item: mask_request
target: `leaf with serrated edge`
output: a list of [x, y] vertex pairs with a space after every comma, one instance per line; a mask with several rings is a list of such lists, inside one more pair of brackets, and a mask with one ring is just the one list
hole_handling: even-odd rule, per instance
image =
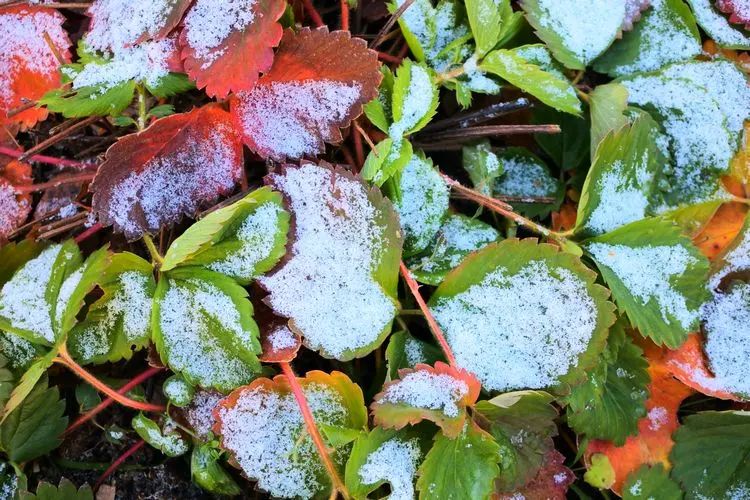
[[717, 11], [709, 0], [688, 0], [698, 23], [705, 31], [708, 36], [720, 46], [724, 48], [746, 50], [750, 49], [750, 35], [743, 31], [741, 26], [732, 25], [728, 19], [722, 13]]
[[264, 186], [231, 205], [212, 212], [194, 224], [170, 245], [161, 268], [165, 272], [178, 266], [197, 265], [230, 276], [242, 284], [247, 284], [254, 278], [271, 269], [285, 253], [290, 216], [283, 207], [281, 195]]
[[347, 171], [336, 169], [324, 162], [318, 165], [304, 161], [301, 166], [285, 165], [282, 172], [268, 176], [268, 183], [283, 194], [293, 218], [294, 235], [292, 247], [279, 268], [269, 275], [261, 277], [258, 282], [270, 293], [265, 300], [278, 315], [290, 318], [289, 327], [302, 335], [306, 346], [326, 356], [344, 361], [367, 354], [380, 345], [390, 331], [391, 322], [396, 312], [397, 283], [402, 241], [397, 217], [389, 201], [376, 189], [368, 189], [363, 181]]
[[[492, 186], [492, 192], [498, 196], [511, 196], [518, 197], [521, 201], [513, 202], [514, 210], [529, 217], [545, 217], [552, 210], [558, 207], [562, 201], [564, 192], [564, 185], [550, 171], [546, 163], [536, 155], [525, 148], [517, 147], [510, 147], [497, 154], [505, 172], [495, 180]], [[549, 197], [555, 200], [551, 203], [534, 203], [534, 197]]]
[[87, 484], [82, 485], [80, 488], [76, 488], [75, 484], [63, 477], [60, 481], [57, 487], [47, 482], [42, 481], [37, 486], [35, 494], [25, 491], [20, 492], [20, 500], [93, 500], [94, 496], [91, 487]]
[[429, 420], [439, 425], [447, 437], [454, 438], [462, 431], [466, 418], [465, 409], [475, 403], [481, 389], [479, 381], [467, 371], [451, 367], [445, 363], [438, 361], [434, 367], [418, 363], [414, 369], [399, 369], [399, 379], [385, 383], [382, 392], [375, 396], [371, 408], [375, 424], [388, 428], [400, 429], [408, 424], [413, 425], [423, 420]]
[[[548, 244], [539, 244], [533, 239], [511, 239], [490, 245], [466, 258], [461, 265], [448, 275], [431, 297], [429, 304], [451, 347], [459, 365], [476, 374], [486, 390], [508, 390], [524, 388], [541, 388], [579, 381], [585, 376], [585, 371], [595, 365], [604, 346], [608, 328], [614, 321], [613, 304], [607, 300], [609, 293], [605, 288], [594, 283], [595, 273], [583, 265], [578, 258]], [[559, 336], [560, 331], [567, 332], [564, 341]]]
[[629, 475], [627, 480], [623, 488], [622, 495], [623, 500], [634, 500], [641, 499], [645, 500], [658, 497], [663, 500], [682, 500], [684, 495], [678, 484], [670, 478], [663, 464], [656, 464], [651, 467], [645, 465]]
[[10, 396], [2, 409], [2, 419], [0, 419], [0, 423], [4, 422], [13, 411], [21, 405], [26, 398], [32, 391], [41, 377], [45, 374], [47, 369], [53, 364], [53, 358], [58, 354], [54, 350], [37, 359], [27, 367], [20, 380], [10, 394]]
[[[276, 497], [328, 498], [331, 491], [331, 483], [314, 444], [308, 433], [296, 400], [285, 376], [279, 375], [272, 380], [264, 378], [257, 379], [247, 386], [235, 390], [213, 411], [216, 422], [214, 432], [221, 437], [221, 446], [230, 452], [233, 461], [250, 479], [258, 481], [258, 488]], [[367, 418], [362, 390], [345, 375], [339, 372], [328, 373], [313, 371], [298, 380], [317, 425], [356, 430], [365, 429]], [[348, 455], [348, 447], [336, 447], [330, 454], [334, 464], [341, 474]]]
[[107, 244], [103, 247], [91, 254], [82, 265], [67, 277], [60, 287], [60, 291], [56, 300], [55, 313], [53, 324], [58, 336], [65, 336], [76, 323], [76, 317], [84, 303], [84, 299], [97, 283], [101, 275], [109, 265], [111, 257]]
[[490, 51], [498, 43], [501, 34], [504, 28], [500, 3], [493, 0], [466, 0], [465, 4], [468, 19], [476, 46], [476, 51], [479, 57], [482, 57]]
[[403, 136], [417, 132], [429, 123], [436, 111], [438, 104], [438, 89], [432, 78], [432, 72], [424, 63], [414, 63], [407, 58], [396, 72], [393, 88], [392, 99], [392, 110], [393, 122], [389, 128], [388, 133], [395, 143], [399, 142]]

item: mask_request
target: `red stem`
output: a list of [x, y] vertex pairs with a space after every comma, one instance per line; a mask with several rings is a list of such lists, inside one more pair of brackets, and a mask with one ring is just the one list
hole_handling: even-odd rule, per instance
[[397, 57], [387, 53], [378, 51], [377, 54], [378, 54], [378, 58], [384, 61], [399, 64], [402, 62], [402, 58]]
[[[65, 434], [69, 433], [73, 430], [90, 420], [96, 415], [104, 410], [113, 404], [115, 400], [109, 397], [87, 412], [83, 414], [77, 419], [65, 430]], [[117, 392], [124, 395], [133, 388], [147, 380], [153, 376], [161, 372], [164, 368], [151, 367], [122, 386]]]
[[100, 231], [103, 227], [103, 225], [99, 223], [96, 223], [90, 227], [80, 234], [73, 239], [78, 244]]
[[42, 183], [26, 185], [16, 186], [15, 191], [20, 194], [24, 194], [41, 191], [63, 185], [89, 182], [93, 180], [96, 174], [94, 173], [82, 173], [80, 174], [75, 174], [64, 176], [60, 176], [50, 181]]
[[341, 29], [345, 31], [349, 31], [349, 8], [347, 0], [340, 0], [341, 8]]
[[303, 5], [307, 13], [313, 22], [317, 27], [321, 27], [325, 25], [320, 15], [313, 5], [311, 0], [303, 0]]
[[[96, 168], [96, 165], [86, 163], [74, 160], [62, 159], [44, 155], [35, 155], [26, 159], [27, 162], [36, 162], [83, 169], [87, 169]], [[21, 156], [24, 152], [13, 150], [15, 149], [0, 146], [0, 154], [17, 158]]]
[[294, 396], [300, 409], [308, 431], [328, 472], [335, 490], [342, 494], [345, 498], [349, 498], [349, 494], [340, 478], [336, 469], [329, 455], [322, 437], [317, 427], [311, 411], [308, 405], [304, 394], [291, 367], [288, 362], [278, 362], [288, 380]]
[[408, 269], [402, 260], [400, 266], [401, 274], [423, 313], [436, 339], [440, 345], [450, 365], [454, 367], [458, 367], [457, 363], [450, 347], [435, 319], [421, 295], [419, 291], [419, 285], [410, 274]]
[[98, 489], [110, 474], [111, 475], [125, 460], [136, 452], [146, 444], [144, 440], [141, 439], [133, 445], [128, 449], [113, 462], [105, 471], [100, 477], [97, 481], [94, 487], [94, 491], [98, 490]]

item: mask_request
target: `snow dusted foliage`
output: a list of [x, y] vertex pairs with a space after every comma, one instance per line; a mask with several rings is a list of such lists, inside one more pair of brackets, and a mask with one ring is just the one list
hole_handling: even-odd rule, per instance
[[715, 8], [710, 0], [687, 0], [692, 8], [698, 23], [715, 42], [721, 46], [726, 48], [743, 49], [750, 49], [750, 35], [739, 26], [731, 24], [729, 19]]
[[572, 255], [560, 252], [550, 245], [538, 244], [533, 240], [505, 240], [473, 254], [445, 278], [430, 300], [431, 308], [451, 347], [459, 365], [474, 373], [481, 381], [484, 389], [504, 391], [525, 388], [542, 388], [580, 378], [582, 371], [596, 362], [596, 357], [603, 347], [607, 329], [614, 320], [613, 305], [607, 301], [607, 290], [594, 283], [595, 274], [584, 266]]
[[328, 357], [345, 360], [365, 355], [379, 345], [390, 331], [391, 322], [396, 312], [396, 289], [401, 248], [401, 239], [397, 218], [390, 203], [376, 190], [367, 188], [361, 180], [342, 170], [335, 169], [324, 163], [320, 165], [304, 162], [300, 166], [286, 165], [281, 173], [271, 174], [268, 179], [271, 186], [283, 194], [293, 215], [293, 243], [289, 254], [280, 269], [257, 280], [269, 293], [266, 301], [277, 314], [291, 319], [290, 326], [302, 335], [306, 345]]

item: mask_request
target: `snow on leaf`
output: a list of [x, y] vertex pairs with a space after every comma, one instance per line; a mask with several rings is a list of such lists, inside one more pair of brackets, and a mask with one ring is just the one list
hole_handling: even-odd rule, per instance
[[242, 145], [232, 127], [228, 114], [216, 106], [204, 106], [188, 113], [172, 115], [159, 120], [143, 132], [126, 136], [113, 145], [107, 152], [106, 160], [100, 166], [91, 188], [94, 193], [93, 207], [103, 225], [112, 225], [130, 240], [137, 239], [145, 233], [154, 233], [163, 226], [176, 223], [185, 214], [192, 215], [202, 206], [229, 192], [240, 178], [242, 167]]
[[495, 180], [498, 176], [502, 175], [504, 171], [504, 167], [497, 155], [491, 150], [491, 146], [488, 139], [484, 139], [474, 144], [462, 147], [462, 163], [470, 178], [475, 189], [488, 196], [491, 196], [491, 190]]
[[162, 430], [158, 424], [141, 413], [132, 418], [131, 424], [136, 433], [150, 445], [163, 453], [169, 457], [176, 457], [184, 454], [188, 451], [189, 447], [188, 443], [177, 428], [173, 420], [169, 416], [165, 417], [166, 421]]
[[[302, 344], [302, 339], [300, 335], [289, 327], [287, 319], [276, 316], [268, 305], [263, 300], [255, 300], [254, 306], [255, 319], [259, 327], [262, 352], [260, 360], [266, 363], [291, 362], [296, 356]], [[259, 297], [263, 293], [252, 293], [252, 297]]]
[[729, 22], [733, 24], [745, 24], [745, 30], [750, 30], [750, 4], [745, 0], [717, 0], [716, 4], [716, 8], [725, 13], [730, 14]]
[[70, 40], [62, 25], [65, 19], [60, 13], [53, 9], [24, 5], [17, 5], [8, 7], [0, 7], [0, 125], [21, 124], [22, 128], [32, 127], [36, 122], [47, 118], [47, 111], [42, 108], [31, 108], [9, 118], [7, 112], [24, 104], [24, 99], [35, 101], [48, 91], [59, 87], [61, 79], [58, 69], [60, 64], [55, 54], [45, 39], [44, 34], [49, 36], [54, 46], [65, 62], [70, 60]]
[[610, 289], [619, 309], [627, 315], [631, 323], [642, 335], [650, 338], [659, 345], [663, 344], [676, 349], [699, 324], [699, 309], [708, 294], [702, 287], [708, 270], [708, 262], [675, 225], [662, 219], [649, 218], [633, 223], [599, 237], [589, 240], [583, 247], [594, 259]]
[[670, 478], [663, 464], [657, 464], [650, 466], [645, 465], [629, 475], [622, 491], [622, 498], [625, 500], [635, 500], [640, 499], [645, 500], [658, 497], [664, 500], [682, 500], [684, 495], [678, 484]]
[[[277, 376], [272, 380], [264, 378], [257, 379], [247, 386], [237, 389], [221, 402], [220, 406], [213, 411], [216, 421], [214, 432], [221, 437], [221, 446], [230, 452], [233, 461], [249, 479], [258, 481], [258, 488], [280, 498], [309, 498], [330, 494], [331, 484], [317, 450], [307, 430], [297, 403], [285, 376]], [[298, 380], [317, 425], [359, 431], [367, 425], [362, 391], [342, 373], [335, 372], [328, 374], [314, 370]], [[343, 472], [348, 447], [338, 447], [330, 454], [336, 468]]]
[[314, 155], [324, 152], [324, 142], [335, 143], [342, 139], [340, 128], [345, 127], [362, 112], [362, 105], [377, 96], [377, 88], [382, 76], [378, 69], [379, 64], [375, 52], [368, 50], [363, 40], [353, 38], [345, 31], [328, 32], [327, 28], [310, 29], [304, 28], [297, 32], [288, 29], [283, 36], [272, 67], [251, 90], [237, 94], [231, 101], [231, 112], [246, 144], [258, 154], [278, 160]]
[[208, 441], [210, 432], [211, 433], [216, 422], [213, 412], [224, 397], [223, 393], [213, 390], [208, 390], [198, 389], [195, 394], [190, 404], [186, 409], [184, 414], [187, 421], [202, 441]]
[[625, 5], [625, 9], [626, 13], [622, 28], [625, 31], [629, 31], [633, 29], [635, 22], [641, 20], [641, 13], [646, 10], [649, 6], [653, 4], [654, 0], [626, 0]]
[[69, 267], [76, 270], [68, 273], [61, 285], [54, 306], [53, 327], [58, 337], [65, 336], [75, 324], [77, 315], [84, 304], [84, 300], [88, 294], [95, 286], [101, 275], [108, 266], [111, 258], [107, 245], [92, 253], [83, 264], [77, 267]]
[[113, 255], [107, 267], [96, 276], [96, 282], [103, 292], [103, 296], [90, 306], [86, 317], [69, 332], [67, 345], [72, 355], [82, 363], [101, 363], [106, 361], [113, 362], [130, 358], [135, 350], [145, 347], [151, 338], [151, 316], [153, 296], [156, 285], [153, 276], [153, 269], [150, 263], [133, 254], [125, 252]]
[[274, 60], [273, 49], [279, 42], [282, 36], [282, 26], [278, 22], [284, 12], [286, 5], [282, 0], [197, 0], [185, 17], [183, 30], [181, 34], [182, 56], [187, 74], [196, 81], [199, 88], [205, 88], [208, 95], [223, 98], [231, 92], [251, 91], [258, 80], [259, 73], [269, 71]]
[[380, 344], [390, 331], [391, 322], [396, 312], [396, 293], [401, 245], [401, 238], [397, 219], [390, 203], [375, 189], [368, 189], [363, 181], [342, 170], [334, 169], [329, 165], [304, 162], [300, 166], [286, 165], [282, 173], [272, 174], [267, 178], [271, 186], [282, 193], [293, 216], [293, 244], [282, 266], [271, 274], [260, 278], [259, 282], [270, 294], [265, 300], [277, 314], [291, 319], [290, 327], [302, 335], [306, 346], [328, 357], [347, 360], [367, 354]]
[[253, 279], [270, 270], [285, 253], [290, 215], [283, 207], [281, 196], [267, 188], [261, 188], [249, 194], [240, 200], [228, 206], [212, 212], [194, 224], [170, 245], [161, 268], [164, 272], [179, 266], [198, 265], [231, 277], [243, 284], [247, 284]]
[[247, 298], [247, 292], [231, 279], [218, 273], [193, 267], [173, 269], [163, 275], [156, 288], [152, 317], [153, 339], [162, 361], [174, 371], [180, 373], [191, 383], [206, 388], [214, 388], [226, 392], [251, 381], [260, 370], [258, 329], [252, 317], [253, 307]]
[[587, 65], [608, 48], [620, 32], [626, 17], [626, 0], [523, 0], [520, 5], [526, 13], [526, 19], [535, 29], [537, 34], [547, 45], [557, 59], [570, 69], [584, 69]]
[[705, 31], [712, 40], [722, 47], [734, 49], [750, 49], [750, 35], [743, 31], [741, 26], [733, 26], [725, 16], [715, 9], [710, 0], [687, 0], [692, 8], [698, 23]]
[[533, 203], [533, 198], [544, 197], [561, 198], [562, 185], [556, 178], [552, 176], [546, 164], [537, 156], [524, 148], [513, 147], [506, 149], [499, 154], [499, 158], [504, 170], [503, 174], [497, 178], [492, 188], [494, 194], [530, 199], [526, 201], [513, 203], [515, 209], [530, 217], [542, 215], [554, 208], [555, 204], [541, 204]]
[[[431, 297], [430, 306], [450, 345], [460, 366], [476, 374], [486, 390], [506, 390], [554, 386], [561, 382], [572, 383], [582, 378], [584, 371], [592, 366], [603, 348], [607, 330], [614, 321], [613, 304], [607, 301], [608, 291], [594, 282], [595, 274], [581, 263], [579, 259], [548, 244], [537, 244], [534, 239], [521, 240], [512, 239], [488, 246], [465, 259], [461, 265], [448, 275]], [[565, 338], [559, 335], [560, 330], [567, 332]]]
[[718, 378], [709, 369], [704, 350], [704, 340], [700, 333], [692, 333], [684, 343], [676, 350], [668, 351], [665, 355], [665, 363], [675, 377], [687, 386], [707, 395], [717, 398], [738, 400], [740, 397], [727, 391], [724, 387], [725, 381]]
[[16, 187], [32, 184], [31, 171], [31, 166], [27, 163], [12, 160], [4, 164], [0, 161], [0, 244], [5, 243], [10, 234], [25, 221], [31, 211], [32, 196], [28, 194], [24, 195], [16, 193]]
[[434, 368], [428, 365], [417, 364], [414, 370], [408, 369], [399, 370], [399, 379], [385, 383], [382, 392], [375, 396], [371, 408], [375, 424], [388, 428], [400, 429], [408, 424], [412, 425], [424, 420], [431, 420], [441, 427], [444, 435], [453, 438], [460, 434], [466, 419], [465, 408], [474, 404], [478, 397], [481, 389], [479, 381], [472, 375], [464, 370], [454, 368], [438, 360]]
[[162, 386], [162, 391], [172, 405], [179, 407], [184, 407], [190, 404], [195, 396], [195, 388], [182, 377], [181, 375], [175, 374], [166, 379]]
[[575, 474], [564, 465], [565, 457], [555, 449], [550, 449], [542, 458], [542, 465], [537, 474], [532, 480], [525, 484], [521, 488], [509, 493], [497, 493], [495, 498], [499, 500], [515, 500], [520, 498], [556, 500], [566, 500], [568, 488], [576, 479]]
[[393, 122], [389, 128], [389, 135], [397, 143], [404, 135], [414, 133], [425, 126], [435, 114], [438, 104], [438, 90], [432, 79], [432, 73], [424, 64], [414, 63], [407, 59], [402, 64], [397, 71], [393, 85], [392, 108]]

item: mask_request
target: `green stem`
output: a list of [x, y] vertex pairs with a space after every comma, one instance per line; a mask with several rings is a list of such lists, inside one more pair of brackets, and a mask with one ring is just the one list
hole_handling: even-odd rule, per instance
[[423, 312], [419, 309], [402, 309], [397, 313], [401, 316], [424, 316]]
[[147, 116], [146, 97], [146, 93], [145, 88], [143, 84], [140, 83], [136, 86], [138, 94], [138, 112], [139, 112], [137, 124], [139, 131], [144, 130], [146, 127]]
[[144, 234], [143, 240], [150, 254], [152, 261], [153, 265], [158, 265], [160, 266], [163, 262], [163, 257], [161, 256], [152, 239], [148, 234]]

